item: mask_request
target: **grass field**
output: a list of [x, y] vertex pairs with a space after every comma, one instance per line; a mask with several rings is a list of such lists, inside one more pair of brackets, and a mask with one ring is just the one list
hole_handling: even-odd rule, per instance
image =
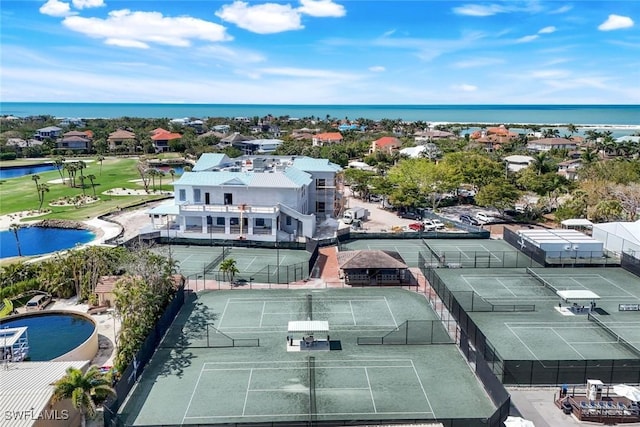
[[[78, 158], [86, 162], [87, 167], [83, 171], [84, 176], [94, 175], [95, 194], [101, 199], [97, 202], [85, 205], [78, 208], [74, 206], [53, 206], [48, 204], [54, 201], [66, 197], [82, 196], [83, 192], [80, 181], [76, 175], [77, 188], [72, 188], [65, 184], [50, 182], [61, 179], [57, 170], [45, 172], [38, 174], [40, 178], [39, 183], [48, 185], [49, 191], [45, 193], [45, 201], [42, 209], [50, 209], [52, 212], [38, 219], [54, 219], [83, 220], [94, 217], [146, 200], [152, 200], [159, 197], [154, 195], [142, 196], [109, 196], [101, 193], [111, 189], [120, 188], [138, 189], [142, 188], [141, 184], [133, 181], [140, 178], [136, 167], [137, 159], [129, 158], [107, 158], [102, 162], [102, 166], [93, 158]], [[0, 215], [23, 211], [37, 210], [39, 206], [39, 196], [31, 174], [22, 177], [0, 180]], [[90, 180], [85, 179], [84, 186], [84, 192], [88, 195], [94, 195]], [[170, 190], [171, 177], [167, 176], [163, 181], [163, 189]], [[2, 166], [14, 165], [12, 162], [2, 162]]]

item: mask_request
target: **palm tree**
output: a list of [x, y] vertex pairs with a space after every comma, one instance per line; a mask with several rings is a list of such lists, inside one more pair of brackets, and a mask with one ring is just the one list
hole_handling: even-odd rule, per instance
[[59, 156], [60, 157], [56, 157], [54, 161], [54, 165], [58, 171], [60, 175], [63, 182], [64, 184], [64, 178], [63, 171], [65, 163], [64, 164], [65, 160], [64, 158]]
[[100, 164], [100, 176], [102, 172], [102, 168], [103, 162], [105, 158], [103, 155], [98, 155], [96, 158], [96, 159]]
[[172, 178], [172, 183], [175, 179], [176, 172], [175, 169], [171, 168], [170, 170], [169, 168], [169, 174], [170, 174]]
[[16, 223], [12, 223], [10, 226], [10, 230], [14, 233], [14, 238], [15, 236], [17, 246], [18, 256], [22, 257], [18, 232], [22, 227], [21, 225]]
[[38, 210], [41, 211], [44, 200], [44, 193], [49, 192], [49, 188], [47, 184], [43, 183], [38, 186], [39, 202], [40, 202]]
[[162, 178], [167, 174], [162, 170], [158, 169], [157, 171], [157, 175], [159, 179], [159, 183], [160, 193], [162, 193]]
[[90, 180], [94, 198], [96, 198], [96, 194], [94, 180], [96, 179], [95, 175], [91, 174], [88, 174], [86, 178]]
[[578, 129], [575, 125], [570, 123], [570, 124], [567, 125], [567, 130], [570, 132], [571, 136], [576, 133], [577, 133]]
[[540, 152], [534, 156], [534, 159], [532, 163], [534, 169], [537, 173], [538, 176], [542, 175], [542, 173], [546, 172], [547, 166], [547, 162], [548, 156], [547, 152]]
[[97, 366], [92, 366], [84, 373], [79, 369], [72, 367], [68, 368], [64, 377], [55, 383], [55, 389], [52, 398], [54, 402], [70, 399], [73, 407], [79, 411], [81, 415], [81, 426], [85, 427], [87, 416], [93, 418], [96, 414], [96, 404], [102, 403], [105, 399], [111, 395], [115, 395], [115, 390], [109, 386], [106, 378], [100, 372]]
[[32, 179], [35, 183], [37, 192], [40, 200], [39, 186], [38, 182], [40, 179], [39, 175], [35, 174], [33, 176], [32, 174]]
[[233, 282], [235, 276], [239, 271], [236, 264], [235, 260], [231, 258], [226, 258], [220, 265], [220, 270], [223, 274], [223, 279], [228, 276], [229, 278], [229, 282]]

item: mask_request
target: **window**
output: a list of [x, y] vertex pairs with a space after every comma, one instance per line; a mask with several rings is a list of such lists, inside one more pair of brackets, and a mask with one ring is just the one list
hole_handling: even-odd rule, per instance
[[229, 205], [233, 204], [233, 200], [232, 193], [224, 193], [224, 205]]
[[256, 218], [255, 221], [255, 226], [260, 227], [264, 227], [265, 225], [265, 223], [264, 218]]
[[219, 226], [225, 226], [225, 217], [217, 217], [216, 220], [216, 224]]
[[316, 188], [324, 188], [326, 185], [326, 179], [316, 179]]
[[239, 225], [239, 218], [235, 217], [231, 217], [233, 218], [230, 218], [230, 225], [235, 225], [235, 226]]
[[317, 202], [316, 207], [316, 211], [320, 213], [324, 213], [325, 211], [325, 202]]
[[193, 192], [194, 198], [194, 202], [198, 203], [201, 202], [201, 190], [199, 189], [194, 189], [194, 194]]
[[291, 226], [292, 222], [291, 220], [293, 219], [289, 216], [286, 216], [286, 224], [287, 226]]
[[179, 201], [186, 201], [186, 190], [184, 189], [180, 189], [179, 192]]

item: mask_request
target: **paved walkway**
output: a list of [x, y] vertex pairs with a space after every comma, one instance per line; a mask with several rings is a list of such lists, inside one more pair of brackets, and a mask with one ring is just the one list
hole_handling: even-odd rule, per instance
[[319, 255], [312, 276], [313, 277], [321, 278], [329, 286], [336, 285], [340, 285], [342, 282], [339, 277], [339, 266], [337, 258], [337, 247], [324, 247], [319, 249]]

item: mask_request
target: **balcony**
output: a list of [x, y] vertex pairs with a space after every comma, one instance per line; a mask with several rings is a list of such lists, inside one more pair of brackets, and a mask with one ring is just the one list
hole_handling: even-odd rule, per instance
[[186, 204], [184, 205], [180, 205], [180, 214], [187, 213], [195, 213], [199, 212], [204, 213], [229, 213], [240, 214], [241, 211], [244, 214], [278, 214], [278, 207], [259, 206], [261, 207], [253, 206], [245, 206], [243, 209], [236, 205], [216, 205], [194, 204]]

